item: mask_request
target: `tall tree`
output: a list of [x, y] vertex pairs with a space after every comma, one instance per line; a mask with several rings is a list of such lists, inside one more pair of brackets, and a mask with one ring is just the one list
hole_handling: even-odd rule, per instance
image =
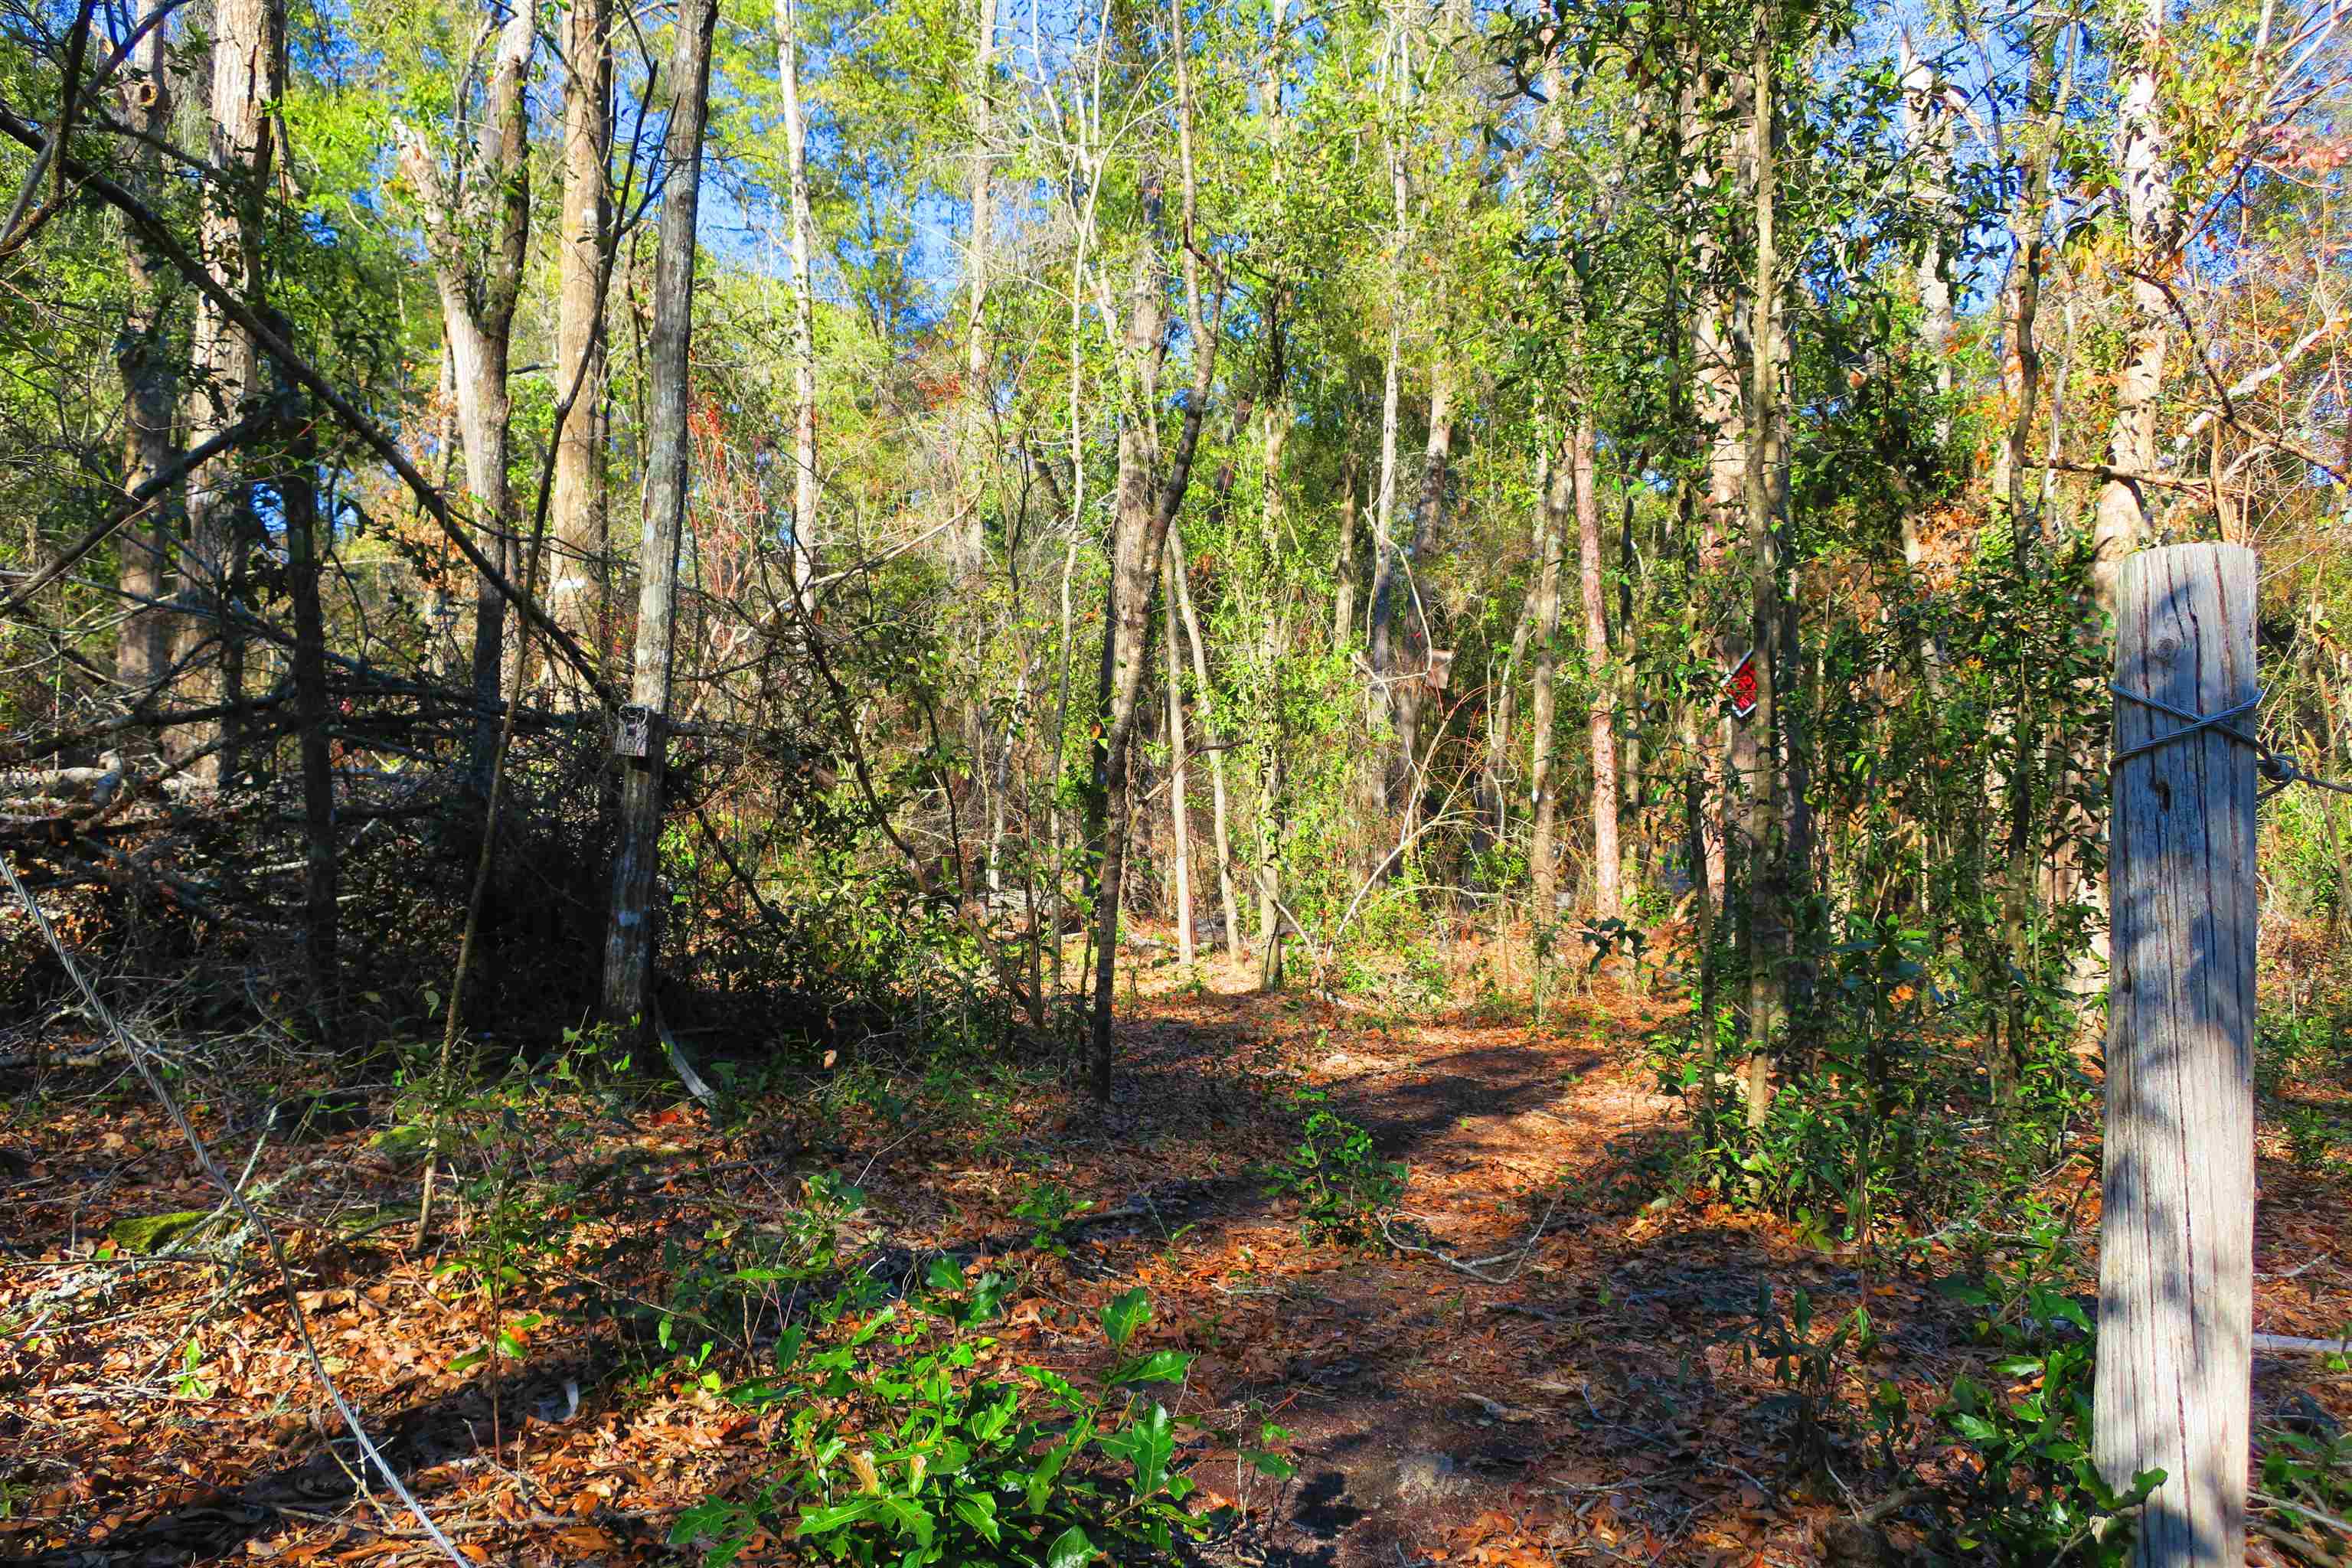
[[1591, 807], [1594, 864], [1593, 914], [1603, 921], [1622, 916], [1614, 688], [1605, 673], [1611, 655], [1603, 580], [1604, 571], [1596, 471], [1595, 418], [1588, 408], [1576, 416], [1570, 446], [1579, 542], [1580, 582], [1583, 616], [1583, 647], [1589, 687], [1588, 733], [1591, 774]]
[[793, 309], [794, 395], [793, 566], [795, 584], [803, 585], [814, 577], [819, 543], [815, 359], [813, 268], [814, 240], [806, 154], [807, 120], [799, 83], [798, 0], [777, 0], [778, 62], [787, 145], [787, 196]]
[[992, 411], [989, 384], [991, 356], [986, 317], [995, 216], [992, 202], [993, 71], [998, 16], [996, 0], [976, 0], [969, 96], [973, 141], [970, 157], [970, 220], [965, 263], [965, 353], [961, 435], [964, 515], [955, 528], [958, 571], [968, 585], [976, 582], [984, 565], [985, 529], [980, 502]]
[[1548, 479], [1540, 502], [1546, 516], [1539, 532], [1537, 574], [1528, 605], [1534, 654], [1529, 711], [1532, 733], [1529, 756], [1530, 823], [1529, 864], [1535, 921], [1545, 923], [1556, 919], [1559, 877], [1557, 845], [1558, 804], [1554, 761], [1559, 642], [1566, 530], [1572, 504], [1573, 468], [1564, 452], [1548, 465]]
[[[1097, 893], [1096, 971], [1090, 1033], [1092, 1086], [1097, 1099], [1108, 1103], [1112, 1089], [1112, 1031], [1120, 903], [1131, 828], [1125, 797], [1147, 652], [1150, 601], [1169, 531], [1185, 496], [1215, 373], [1219, 338], [1203, 308], [1192, 139], [1192, 109], [1181, 0], [1171, 0], [1170, 14], [1177, 81], [1176, 109], [1181, 186], [1181, 251], [1193, 375], [1176, 444], [1160, 470], [1150, 400], [1130, 396], [1119, 435], [1119, 458], [1097, 701], [1097, 733], [1088, 802]], [[1168, 349], [1157, 192], [1146, 185], [1147, 223], [1129, 304], [1122, 353], [1136, 390], [1151, 384]]]
[[2147, 531], [2143, 483], [2158, 469], [2158, 419], [2169, 329], [2170, 302], [2166, 283], [2175, 268], [2180, 225], [2174, 199], [2169, 141], [2158, 92], [2158, 73], [2164, 58], [2165, 0], [2140, 0], [2137, 36], [2126, 51], [2130, 63], [2119, 108], [2115, 142], [2115, 175], [2124, 195], [2132, 279], [2124, 363], [2117, 378], [2116, 409], [2105, 457], [2109, 471], [2099, 491], [2094, 532], [2094, 581], [2100, 608], [2113, 614], [2123, 557], [2145, 544]]
[[656, 873], [657, 869], [677, 603], [677, 570], [688, 502], [689, 387], [698, 216], [717, 0], [681, 0], [671, 56], [662, 205], [656, 254], [652, 328], [647, 339], [647, 460], [639, 562], [640, 586], [630, 711], [625, 714], [620, 820], [603, 977], [604, 1013], [615, 1025], [641, 1029], [649, 1019]]
[[[257, 307], [264, 301], [263, 216], [278, 141], [269, 117], [283, 90], [284, 18], [277, 0], [217, 0], [211, 49], [210, 153], [202, 218], [202, 252], [214, 281], [230, 297]], [[256, 525], [245, 463], [232, 453], [198, 466], [188, 479], [188, 537], [179, 563], [184, 597], [194, 605], [175, 647], [186, 696], [200, 707], [242, 700], [247, 633], [236, 618]], [[258, 394], [257, 342], [208, 295], [199, 297], [194, 327], [185, 416], [191, 447], [199, 447], [247, 416]], [[180, 731], [173, 749], [198, 780], [218, 784], [238, 772], [242, 721], [233, 712]]]
[[562, 51], [566, 72], [556, 348], [558, 395], [573, 397], [557, 441], [550, 523], [553, 542], [547, 605], [550, 615], [604, 660], [607, 656], [605, 623], [609, 616], [609, 493], [606, 466], [606, 335], [604, 317], [604, 269], [612, 224], [610, 174], [614, 79], [611, 0], [573, 0], [566, 14]]
[[[174, 372], [169, 343], [170, 273], [135, 227], [125, 226], [124, 258], [129, 300], [115, 355], [124, 403], [123, 489], [133, 493], [158, 478], [173, 462]], [[129, 531], [122, 540], [120, 585], [131, 604], [117, 636], [116, 679], [134, 696], [161, 676], [170, 662], [170, 622], [161, 609], [141, 605], [163, 599], [173, 532], [170, 496], [150, 502], [151, 521]], [[159, 192], [163, 144], [173, 118], [169, 75], [164, 67], [166, 0], [142, 0], [134, 25], [141, 33], [125, 63], [121, 89], [123, 121], [142, 138], [131, 151], [131, 187], [152, 204]]]
[[[513, 321], [520, 293], [529, 233], [530, 206], [527, 81], [533, 44], [531, 11], [520, 6], [500, 27], [475, 145], [446, 178], [416, 128], [401, 127], [402, 171], [422, 205], [452, 366], [467, 481], [483, 552], [499, 574], [519, 576], [509, 468], [511, 406], [509, 379]], [[478, 576], [471, 679], [476, 712], [469, 771], [476, 791], [488, 795], [500, 729], [506, 599], [494, 576], [485, 572]]]
[[1789, 838], [1781, 816], [1784, 794], [1778, 689], [1784, 668], [1795, 657], [1794, 640], [1784, 637], [1779, 524], [1785, 481], [1779, 468], [1786, 458], [1780, 438], [1783, 342], [1780, 325], [1775, 57], [1779, 45], [1769, 7], [1759, 11], [1752, 46], [1748, 161], [1751, 184], [1754, 263], [1746, 344], [1746, 446], [1742, 489], [1750, 597], [1749, 643], [1755, 653], [1755, 710], [1735, 732], [1733, 762], [1747, 789], [1743, 850], [1748, 865], [1749, 976], [1748, 1013], [1749, 1053], [1743, 1073], [1751, 1123], [1763, 1119], [1774, 1093], [1773, 1062], [1787, 1020], [1786, 986], [1791, 930]]

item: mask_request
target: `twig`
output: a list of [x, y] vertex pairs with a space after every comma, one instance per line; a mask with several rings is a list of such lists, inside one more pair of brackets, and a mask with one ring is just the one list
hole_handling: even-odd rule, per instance
[[1390, 1230], [1386, 1215], [1377, 1218], [1384, 1239], [1400, 1252], [1430, 1257], [1452, 1268], [1489, 1284], [1507, 1285], [1514, 1282], [1523, 1270], [1558, 1206], [1560, 1194], [1556, 1194], [1524, 1246], [1518, 1249], [1517, 1259], [1507, 1273], [1498, 1276], [1486, 1272], [1482, 1265], [1489, 1265], [1511, 1255], [1507, 1252], [1475, 1261], [1464, 1261], [1443, 1250], [1401, 1242]]
[[2251, 1500], [2273, 1508], [2289, 1511], [2317, 1521], [2348, 1537], [2352, 1537], [2352, 1523], [2304, 1503], [2280, 1498], [2257, 1490], [2250, 1490], [2248, 1495]]
[[281, 1290], [314, 1375], [357, 1444], [429, 1536], [457, 1568], [471, 1568], [470, 1563], [436, 1524], [374, 1443], [327, 1370], [309, 1324], [281, 1242], [275, 1230], [228, 1176], [159, 1078], [142, 1044], [117, 1020], [53, 930], [43, 910], [25, 888], [9, 859], [0, 857], [0, 870], [90, 1007], [121, 1046], [142, 1079], [194, 1153], [201, 1168], [247, 1225], [263, 1237], [278, 1271]]

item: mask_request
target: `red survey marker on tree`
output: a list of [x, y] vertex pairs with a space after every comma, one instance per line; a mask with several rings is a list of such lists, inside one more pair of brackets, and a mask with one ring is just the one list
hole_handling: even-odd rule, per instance
[[1759, 690], [1754, 660], [1754, 650], [1750, 649], [1734, 667], [1727, 678], [1727, 688], [1734, 718], [1744, 721], [1754, 713], [1758, 706]]

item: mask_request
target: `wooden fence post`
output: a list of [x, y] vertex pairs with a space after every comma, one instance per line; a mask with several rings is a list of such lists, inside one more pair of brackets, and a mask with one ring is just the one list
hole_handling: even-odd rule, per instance
[[2255, 731], [2255, 555], [2241, 545], [2190, 544], [2137, 552], [2124, 563], [2117, 623], [2110, 862], [2112, 948], [2098, 1345], [2095, 1408], [2095, 1455], [2102, 1475], [2119, 1489], [2150, 1468], [2167, 1472], [2144, 1509], [2135, 1562], [2138, 1568], [2240, 1568], [2244, 1561], [2251, 1358], [2253, 1122], [2251, 1047], [2256, 1018], [2255, 752], [2220, 730]]

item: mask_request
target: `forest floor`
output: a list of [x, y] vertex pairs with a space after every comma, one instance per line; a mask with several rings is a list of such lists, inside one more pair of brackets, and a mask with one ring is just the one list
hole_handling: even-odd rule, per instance
[[[1244, 1479], [1231, 1450], [1185, 1455], [1205, 1493], [1244, 1510], [1205, 1555], [1240, 1564], [1800, 1563], [1897, 1561], [1910, 1542], [1900, 1510], [1858, 1534], [1852, 1516], [1894, 1486], [1858, 1439], [1832, 1451], [1831, 1485], [1801, 1479], [1791, 1408], [1769, 1363], [1741, 1355], [1761, 1286], [1811, 1294], [1818, 1331], [1867, 1305], [1877, 1344], [1837, 1374], [1848, 1395], [1892, 1380], [1922, 1422], [1956, 1373], [1995, 1379], [1933, 1272], [1869, 1268], [1774, 1223], [1665, 1193], [1678, 1107], [1654, 1094], [1641, 1046], [1664, 1009], [1620, 991], [1557, 998], [1538, 1025], [1523, 1005], [1434, 1008], [1409, 1017], [1292, 994], [1258, 994], [1220, 961], [1180, 986], [1172, 964], [1147, 965], [1121, 1032], [1119, 1090], [1108, 1116], [1050, 1073], [850, 1089], [847, 1074], [811, 1075], [720, 1127], [689, 1105], [640, 1105], [569, 1122], [563, 1158], [635, 1162], [578, 1203], [555, 1243], [528, 1248], [495, 1324], [452, 1260], [479, 1255], [481, 1215], [457, 1215], [422, 1252], [410, 1246], [419, 1173], [359, 1131], [260, 1153], [255, 1184], [297, 1172], [277, 1193], [296, 1283], [327, 1367], [444, 1532], [483, 1563], [691, 1562], [667, 1537], [681, 1510], [756, 1477], [779, 1417], [730, 1405], [693, 1366], [581, 1303], [661, 1300], [696, 1254], [782, 1214], [810, 1173], [830, 1169], [867, 1194], [849, 1238], [885, 1264], [950, 1251], [1019, 1279], [1001, 1335], [1015, 1356], [1080, 1374], [1101, 1363], [1100, 1305], [1138, 1284], [1151, 1293], [1150, 1342], [1195, 1353], [1182, 1409], [1268, 1415], [1290, 1431], [1296, 1477]], [[308, 1367], [266, 1256], [248, 1247], [240, 1270], [141, 1259], [104, 1239], [122, 1217], [211, 1207], [215, 1198], [176, 1135], [125, 1076], [96, 1075], [14, 1101], [0, 1152], [0, 1558], [66, 1566], [226, 1562], [425, 1563], [440, 1554], [392, 1496], [354, 1483], [361, 1462]], [[2325, 1334], [2352, 1317], [2345, 1183], [2265, 1148], [2257, 1327]], [[1265, 1195], [1263, 1169], [1297, 1143], [1305, 1089], [1411, 1170], [1391, 1233], [1423, 1251], [1307, 1241], [1295, 1204]], [[2258, 1406], [2305, 1390], [2344, 1414], [2352, 1382], [2308, 1360], [2257, 1364]], [[2089, 1163], [2078, 1158], [2049, 1179], [2055, 1201], [2096, 1206]], [[220, 1109], [194, 1115], [234, 1169], [252, 1147]], [[1035, 1221], [1040, 1194], [1092, 1205], [1055, 1237]], [[502, 1323], [517, 1354], [466, 1364]], [[784, 1542], [762, 1541], [745, 1561], [787, 1561]]]

